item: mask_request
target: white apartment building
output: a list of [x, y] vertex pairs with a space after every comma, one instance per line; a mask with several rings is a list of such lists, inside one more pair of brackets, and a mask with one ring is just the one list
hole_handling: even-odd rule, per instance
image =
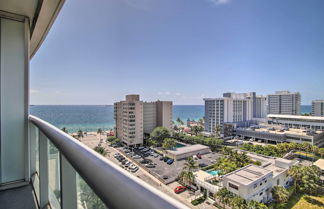
[[267, 120], [268, 124], [283, 125], [290, 128], [302, 128], [315, 130], [324, 130], [324, 117], [315, 116], [311, 116], [291, 115], [286, 115], [274, 114], [270, 114], [268, 115], [267, 116]]
[[268, 113], [271, 114], [281, 114], [294, 115], [298, 115], [300, 114], [301, 96], [299, 92], [292, 93], [288, 91], [276, 91], [275, 94], [270, 94], [267, 99], [268, 101]]
[[124, 143], [128, 145], [132, 145], [143, 144], [144, 135], [152, 132], [155, 127], [162, 126], [172, 130], [172, 102], [168, 101], [144, 102], [140, 100], [140, 95], [126, 95], [126, 100], [114, 103], [115, 128], [116, 136], [121, 139]]
[[313, 101], [312, 102], [312, 114], [313, 116], [317, 116], [324, 117], [324, 100], [315, 100]]
[[256, 155], [252, 154], [248, 154], [253, 160], [257, 160], [261, 162], [261, 166], [251, 165], [246, 166], [240, 169], [234, 171], [222, 177], [222, 186], [227, 188], [231, 192], [239, 196], [248, 201], [253, 200], [264, 203], [272, 199], [271, 190], [274, 186], [281, 186], [286, 187], [291, 179], [288, 175], [288, 169], [297, 162], [280, 158], [274, 158]]
[[213, 132], [218, 124], [222, 128], [224, 123], [238, 123], [250, 121], [254, 118], [264, 118], [266, 115], [266, 97], [256, 96], [255, 91], [250, 93], [224, 93], [222, 98], [205, 98], [205, 130], [208, 132]]

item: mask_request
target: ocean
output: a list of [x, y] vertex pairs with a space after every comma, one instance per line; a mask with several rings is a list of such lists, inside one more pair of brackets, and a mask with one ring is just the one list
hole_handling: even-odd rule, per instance
[[[112, 129], [114, 125], [113, 110], [113, 105], [31, 105], [30, 108], [30, 113], [50, 123], [59, 128], [65, 127], [70, 132], [75, 132], [80, 129], [87, 132], [92, 131], [97, 131], [98, 128], [102, 128], [103, 130], [107, 130]], [[204, 105], [173, 105], [173, 120], [176, 120], [178, 117], [185, 122], [188, 118], [196, 120], [203, 118], [204, 114]], [[301, 113], [311, 113], [311, 105], [301, 105]]]

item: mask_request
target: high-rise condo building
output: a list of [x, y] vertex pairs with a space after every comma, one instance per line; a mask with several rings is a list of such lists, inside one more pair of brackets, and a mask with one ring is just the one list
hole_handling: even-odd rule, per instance
[[294, 115], [298, 115], [300, 114], [301, 96], [299, 92], [292, 93], [288, 91], [277, 91], [273, 94], [268, 95], [268, 113], [271, 114], [281, 114]]
[[115, 128], [116, 136], [122, 140], [125, 144], [130, 145], [142, 144], [144, 136], [150, 134], [155, 127], [162, 126], [171, 129], [172, 127], [172, 101], [166, 101], [146, 102], [140, 101], [140, 95], [126, 95], [126, 100], [114, 103]]
[[315, 116], [319, 116], [324, 117], [324, 100], [315, 100], [313, 101], [312, 102], [312, 115]]
[[247, 121], [252, 119], [253, 115], [253, 104], [252, 100], [247, 98], [246, 94], [224, 93], [222, 98], [204, 98], [205, 104], [205, 131], [210, 132], [214, 132], [216, 127], [218, 126], [222, 128], [224, 123], [231, 123]]

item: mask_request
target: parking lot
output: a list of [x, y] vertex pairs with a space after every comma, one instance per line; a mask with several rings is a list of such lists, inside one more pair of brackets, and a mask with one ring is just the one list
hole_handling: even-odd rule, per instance
[[[127, 148], [116, 148], [124, 153], [130, 158], [137, 162], [138, 165], [147, 170], [161, 181], [166, 184], [173, 182], [177, 177], [182, 170], [184, 166], [186, 160], [185, 159], [177, 161], [170, 162], [163, 158], [163, 156], [155, 152], [154, 150], [147, 148], [143, 151], [144, 148], [131, 150]], [[215, 163], [216, 159], [220, 157], [222, 154], [214, 153], [209, 153], [201, 156], [201, 159], [196, 159], [197, 164], [199, 167], [203, 167], [208, 166]]]

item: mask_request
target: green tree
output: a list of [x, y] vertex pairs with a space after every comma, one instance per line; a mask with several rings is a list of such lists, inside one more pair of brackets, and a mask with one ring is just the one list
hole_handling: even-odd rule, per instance
[[215, 199], [216, 198], [222, 203], [223, 203], [225, 209], [225, 206], [230, 204], [231, 199], [233, 198], [233, 194], [224, 187], [219, 190], [218, 191], [215, 195]]
[[268, 209], [268, 207], [262, 203], [252, 200], [250, 202], [249, 200], [247, 207], [250, 209]]
[[79, 139], [84, 137], [83, 132], [80, 128], [77, 133], [77, 136]]
[[272, 192], [271, 190], [272, 196], [275, 202], [280, 204], [285, 203], [287, 202], [289, 197], [289, 193], [284, 187], [280, 186], [275, 186], [274, 188], [273, 186]]
[[198, 134], [204, 130], [205, 129], [201, 126], [193, 126], [192, 125], [191, 130], [194, 134], [195, 135], [197, 136]]
[[118, 138], [116, 138], [110, 143], [112, 144], [116, 144], [121, 142], [122, 141]]
[[68, 133], [68, 129], [67, 131], [66, 127], [63, 127], [61, 130], [66, 133]]
[[231, 199], [230, 204], [233, 207], [231, 208], [240, 209], [246, 209], [248, 208], [245, 200], [242, 198], [238, 196], [233, 196], [235, 197]]
[[179, 116], [176, 121], [178, 123], [181, 125], [184, 125], [184, 123], [180, 118]]
[[188, 157], [186, 161], [183, 168], [182, 172], [179, 175], [179, 180], [185, 184], [186, 185], [190, 185], [194, 183], [194, 178], [195, 178], [193, 173], [194, 171], [197, 167], [196, 163], [193, 159], [192, 157]]
[[94, 149], [94, 150], [103, 156], [106, 156], [107, 155], [107, 151], [105, 150], [106, 149], [101, 146], [97, 145]]
[[320, 188], [320, 176], [321, 172], [319, 168], [315, 166], [311, 166], [293, 165], [288, 171], [288, 175], [292, 177], [294, 181], [294, 184], [295, 192], [307, 193], [308, 194], [313, 194], [317, 193]]
[[97, 135], [98, 133], [101, 141], [101, 135], [103, 132], [101, 128], [100, 127], [97, 131]]
[[108, 136], [106, 140], [106, 142], [112, 142], [117, 138], [114, 136]]
[[166, 138], [163, 140], [162, 147], [165, 149], [172, 149], [176, 146], [176, 142], [175, 139], [171, 138]]
[[167, 128], [163, 127], [156, 127], [152, 132], [150, 135], [150, 139], [156, 141], [157, 145], [161, 145], [162, 144], [164, 139], [166, 138], [170, 138], [171, 136], [170, 132]]
[[221, 129], [220, 125], [216, 125], [214, 131], [216, 139], [217, 138], [219, 138], [221, 133]]

